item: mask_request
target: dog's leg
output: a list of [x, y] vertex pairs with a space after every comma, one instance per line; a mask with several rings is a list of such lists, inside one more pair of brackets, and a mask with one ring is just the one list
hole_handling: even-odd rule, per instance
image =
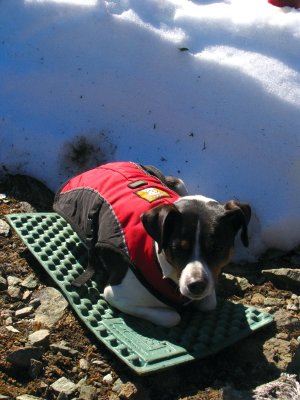
[[215, 309], [217, 304], [217, 302], [215, 290], [213, 290], [213, 292], [208, 296], [194, 303], [195, 308], [200, 311], [211, 311]]
[[177, 312], [160, 301], [151, 294], [137, 279], [130, 269], [129, 269], [121, 284], [117, 285], [108, 285], [104, 290], [103, 296], [109, 304], [123, 312], [152, 322], [157, 325], [168, 327], [176, 326], [180, 320], [180, 316]]
[[147, 320], [157, 325], [167, 327], [171, 327], [177, 325], [180, 321], [180, 315], [176, 311], [172, 309], [167, 307], [149, 306], [140, 305], [133, 303], [131, 297], [129, 300], [128, 296], [124, 296], [123, 290], [119, 286], [107, 286], [104, 291], [104, 297], [109, 304], [121, 311], [127, 314], [140, 318]]

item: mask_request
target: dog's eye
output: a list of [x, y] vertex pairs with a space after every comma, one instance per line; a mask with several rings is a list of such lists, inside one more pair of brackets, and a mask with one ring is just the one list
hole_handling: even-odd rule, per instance
[[190, 242], [188, 240], [184, 239], [180, 240], [178, 240], [172, 243], [171, 248], [176, 251], [183, 252], [181, 251], [186, 251], [190, 249]]
[[180, 248], [183, 250], [189, 250], [190, 248], [190, 242], [187, 240], [184, 239], [180, 241]]

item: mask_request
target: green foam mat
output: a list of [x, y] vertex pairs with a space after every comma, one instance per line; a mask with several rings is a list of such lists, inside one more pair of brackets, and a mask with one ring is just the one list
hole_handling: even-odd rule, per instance
[[87, 264], [87, 252], [86, 248], [71, 227], [62, 217], [55, 213], [29, 213], [25, 214], [11, 214], [6, 217], [26, 245], [63, 292], [72, 307], [82, 321], [94, 334], [103, 343], [133, 370], [140, 375], [150, 373], [214, 354], [226, 347], [240, 340], [273, 321], [272, 316], [255, 308], [220, 300], [215, 311], [207, 313], [187, 309], [182, 315], [182, 320], [178, 326], [171, 328], [158, 327], [149, 322], [132, 317], [113, 309], [103, 298], [101, 294], [101, 277], [97, 274], [81, 288], [72, 287], [71, 282], [84, 271]]

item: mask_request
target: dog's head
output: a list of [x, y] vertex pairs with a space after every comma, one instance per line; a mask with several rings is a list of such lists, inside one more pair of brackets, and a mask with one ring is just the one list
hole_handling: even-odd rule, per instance
[[248, 204], [230, 201], [223, 205], [214, 200], [199, 196], [189, 196], [181, 198], [172, 205], [168, 204], [158, 206], [145, 213], [140, 217], [147, 232], [157, 243], [159, 258], [163, 257], [167, 262], [175, 270], [180, 292], [185, 296], [192, 299], [199, 300], [211, 294], [220, 271], [229, 261], [233, 252], [235, 238], [238, 232], [241, 231], [241, 239], [244, 246], [248, 246], [247, 226], [251, 216], [251, 209]]

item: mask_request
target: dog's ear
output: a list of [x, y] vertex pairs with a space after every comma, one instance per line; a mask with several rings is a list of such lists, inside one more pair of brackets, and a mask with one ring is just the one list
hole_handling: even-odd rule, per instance
[[251, 216], [251, 207], [246, 203], [242, 203], [232, 200], [225, 204], [226, 218], [230, 218], [230, 219], [233, 224], [235, 230], [237, 231], [241, 228], [241, 240], [245, 247], [248, 247], [249, 243], [247, 226], [250, 220]]
[[158, 243], [158, 248], [159, 254], [166, 244], [170, 235], [172, 232], [175, 222], [179, 220], [181, 216], [181, 214], [175, 206], [171, 204], [165, 204], [163, 205], [157, 206], [141, 215], [141, 220], [145, 229], [150, 236]]

